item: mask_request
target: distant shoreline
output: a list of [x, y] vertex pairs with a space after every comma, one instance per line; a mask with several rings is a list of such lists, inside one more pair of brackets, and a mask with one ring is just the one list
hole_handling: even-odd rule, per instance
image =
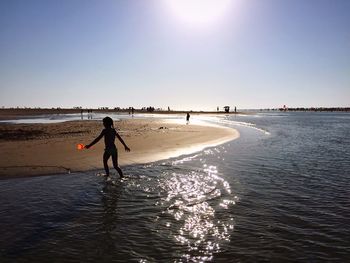
[[[18, 119], [24, 117], [44, 115], [55, 114], [75, 114], [88, 113], [88, 111], [94, 113], [103, 113], [107, 114], [111, 113], [118, 114], [131, 114], [131, 110], [125, 109], [116, 110], [114, 109], [44, 109], [46, 108], [40, 109], [33, 109], [27, 108], [29, 109], [15, 108], [5, 108], [0, 110], [0, 120]], [[135, 109], [134, 112], [136, 114], [185, 114], [188, 112], [192, 114], [220, 114], [218, 115], [225, 114], [246, 114], [241, 112], [235, 112], [215, 111], [175, 111], [155, 110], [151, 112], [145, 110]]]
[[295, 108], [284, 108], [266, 109], [261, 109], [256, 111], [268, 111], [293, 112], [348, 112], [350, 111], [350, 107], [314, 107], [308, 108], [302, 107], [299, 107]]
[[[54, 114], [78, 114], [91, 112], [94, 113], [103, 113], [107, 114], [111, 113], [118, 114], [132, 114], [132, 109], [93, 109], [59, 108], [0, 108], [0, 120], [18, 119], [32, 116], [36, 116]], [[333, 107], [329, 108], [325, 107], [313, 108], [304, 108], [291, 108], [283, 109], [285, 108], [263, 109], [252, 109], [240, 110], [236, 112], [232, 111], [226, 112], [222, 110], [218, 111], [176, 111], [158, 110], [150, 111], [138, 109], [134, 109], [134, 114], [185, 114], [188, 112], [192, 114], [206, 114], [225, 115], [229, 114], [231, 115], [240, 114], [244, 114], [248, 115], [261, 112], [350, 112], [350, 107]]]

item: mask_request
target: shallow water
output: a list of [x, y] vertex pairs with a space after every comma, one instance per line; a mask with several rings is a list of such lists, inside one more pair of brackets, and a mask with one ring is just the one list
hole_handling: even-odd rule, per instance
[[33, 262], [43, 261], [72, 262], [114, 261], [143, 262], [247, 262], [255, 261], [344, 262], [350, 259], [349, 221], [350, 211], [350, 185], [349, 181], [350, 161], [350, 114], [342, 113], [262, 113], [249, 116], [230, 116], [219, 118], [205, 118], [210, 122], [237, 128], [242, 135], [239, 139], [214, 148], [210, 148], [196, 154], [150, 164], [123, 167], [128, 179], [121, 181], [115, 178], [115, 183], [107, 183], [103, 177], [95, 176], [99, 171], [75, 174], [1, 180], [0, 205], [0, 261]]
[[39, 123], [41, 124], [54, 123], [58, 123], [70, 121], [91, 120], [102, 120], [107, 115], [111, 117], [115, 121], [126, 119], [138, 118], [137, 119], [159, 118], [171, 120], [181, 120], [185, 119], [183, 113], [182, 115], [174, 114], [152, 114], [148, 113], [142, 114], [141, 113], [133, 114], [113, 112], [105, 113], [89, 113], [83, 112], [85, 113], [57, 114], [45, 114], [29, 116], [18, 116], [18, 118], [12, 119], [0, 120], [0, 124], [35, 124]]
[[[97, 113], [86, 113], [87, 112], [80, 114], [81, 113], [61, 114], [46, 114], [30, 116], [19, 116], [16, 119], [0, 120], [0, 124], [8, 124], [6, 123], [15, 124], [24, 124], [47, 123], [57, 123], [69, 121], [88, 120], [101, 120], [106, 116], [105, 114]], [[112, 114], [108, 114], [115, 120], [119, 120], [122, 119], [131, 118], [132, 117], [128, 114], [120, 114], [110, 113]]]

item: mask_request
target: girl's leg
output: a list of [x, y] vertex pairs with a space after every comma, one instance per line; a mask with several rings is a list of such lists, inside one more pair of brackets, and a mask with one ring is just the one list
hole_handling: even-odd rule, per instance
[[112, 159], [114, 168], [116, 169], [122, 179], [124, 177], [123, 174], [123, 173], [119, 166], [118, 165], [118, 157], [117, 153], [116, 153], [112, 155]]
[[106, 174], [106, 176], [110, 176], [109, 175], [108, 159], [110, 158], [110, 154], [106, 152], [104, 152], [103, 157], [103, 163]]

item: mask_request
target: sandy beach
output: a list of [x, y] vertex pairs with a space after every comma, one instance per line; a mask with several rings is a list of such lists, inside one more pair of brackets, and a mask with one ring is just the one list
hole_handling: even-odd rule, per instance
[[[39, 175], [74, 172], [99, 169], [103, 169], [102, 158], [104, 147], [103, 140], [88, 150], [78, 150], [76, 146], [78, 143], [87, 144], [100, 134], [102, 127], [101, 121], [92, 120], [88, 121], [79, 121], [48, 124], [6, 124], [0, 125], [0, 146], [1, 150], [0, 167], [0, 174], [2, 178], [6, 177]], [[171, 123], [163, 120], [149, 119], [128, 119], [114, 122], [119, 133], [131, 149], [131, 152], [125, 152], [118, 140], [117, 145], [119, 153], [119, 164], [122, 166], [139, 163], [146, 163], [169, 158], [198, 151], [206, 147], [214, 146], [237, 138], [239, 134], [236, 130], [217, 126], [210, 126], [199, 124]]]

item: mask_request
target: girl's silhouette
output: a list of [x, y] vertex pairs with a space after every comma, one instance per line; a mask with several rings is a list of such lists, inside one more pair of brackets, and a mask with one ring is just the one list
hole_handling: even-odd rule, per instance
[[130, 150], [123, 140], [114, 128], [113, 124], [113, 120], [109, 117], [105, 117], [103, 120], [103, 124], [105, 128], [98, 137], [89, 144], [84, 147], [88, 149], [95, 144], [103, 137], [104, 137], [105, 146], [105, 150], [103, 156], [103, 163], [107, 178], [109, 175], [108, 159], [112, 156], [113, 165], [115, 169], [116, 169], [122, 179], [124, 177], [122, 171], [118, 165], [118, 153], [117, 148], [115, 144], [115, 138], [116, 136], [123, 145], [124, 145], [125, 149], [125, 151], [130, 151]]

